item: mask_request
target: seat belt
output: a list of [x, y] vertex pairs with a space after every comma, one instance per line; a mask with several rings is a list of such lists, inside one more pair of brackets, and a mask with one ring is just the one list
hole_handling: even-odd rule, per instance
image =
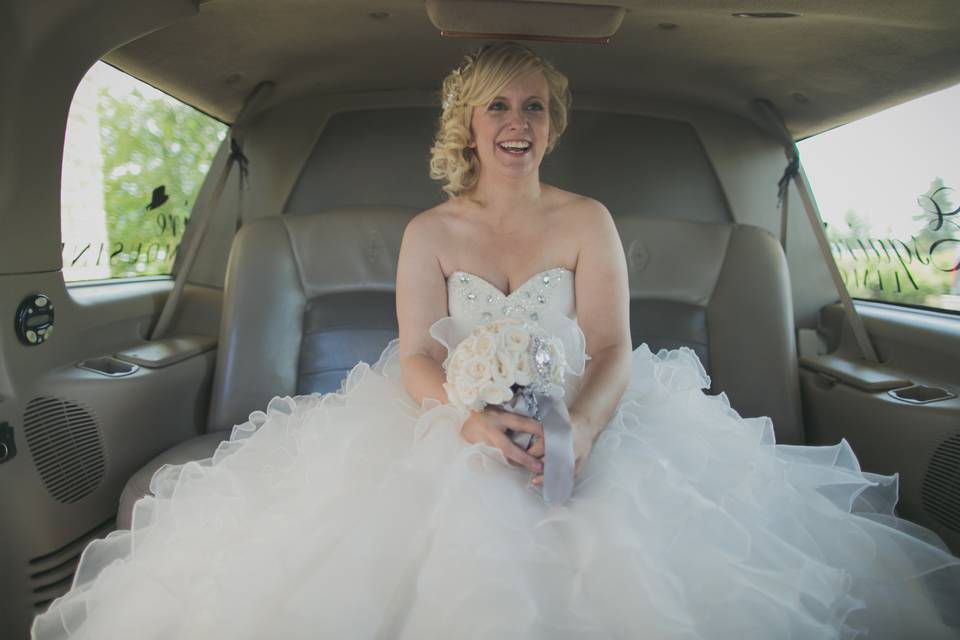
[[157, 322], [149, 337], [151, 341], [162, 339], [167, 335], [177, 310], [190, 272], [199, 253], [199, 249], [208, 230], [213, 213], [217, 208], [233, 166], [237, 165], [240, 171], [239, 184], [240, 191], [237, 210], [235, 232], [242, 224], [242, 193], [248, 186], [249, 162], [243, 151], [244, 126], [251, 116], [259, 112], [259, 108], [272, 91], [274, 83], [265, 81], [258, 84], [249, 95], [235, 121], [229, 130], [230, 153], [208, 201], [191, 216], [180, 245], [184, 249], [178, 254], [179, 262], [176, 271], [174, 286], [166, 300]]
[[880, 363], [879, 358], [863, 323], [841, 278], [838, 268], [830, 250], [822, 219], [800, 160], [800, 155], [795, 143], [779, 113], [770, 101], [763, 99], [756, 99], [753, 104], [763, 119], [779, 137], [784, 146], [788, 164], [778, 184], [778, 197], [781, 215], [780, 228], [780, 242], [786, 255], [789, 187], [792, 180], [797, 190], [821, 252], [823, 256], [858, 345], [864, 358], [870, 363]]

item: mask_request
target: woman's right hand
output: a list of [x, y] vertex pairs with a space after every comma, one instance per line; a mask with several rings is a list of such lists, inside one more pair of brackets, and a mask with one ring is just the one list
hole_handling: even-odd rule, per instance
[[543, 461], [525, 451], [511, 440], [505, 432], [509, 429], [533, 434], [543, 439], [543, 427], [541, 423], [533, 419], [510, 412], [494, 406], [489, 406], [480, 411], [471, 411], [469, 416], [461, 428], [461, 436], [470, 443], [484, 443], [499, 449], [510, 463], [522, 466], [534, 473], [543, 473]]

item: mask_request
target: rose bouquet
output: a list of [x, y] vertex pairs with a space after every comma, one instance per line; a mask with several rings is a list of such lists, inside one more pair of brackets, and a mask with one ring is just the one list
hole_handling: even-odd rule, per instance
[[550, 336], [536, 325], [509, 318], [502, 318], [476, 328], [451, 353], [447, 365], [447, 378], [444, 388], [451, 403], [464, 408], [478, 411], [488, 404], [506, 405], [522, 398], [528, 407], [534, 402], [537, 394], [558, 397], [563, 397], [564, 372], [566, 365], [562, 341]]
[[[498, 405], [509, 411], [537, 419], [543, 423], [545, 443], [543, 497], [550, 504], [563, 504], [572, 494], [574, 464], [572, 432], [569, 416], [563, 403], [565, 370], [568, 366], [562, 340], [549, 334], [539, 325], [510, 318], [502, 318], [476, 328], [458, 343], [445, 362], [447, 379], [443, 386], [451, 404], [467, 410], [479, 411], [488, 405]], [[529, 433], [507, 432], [521, 448], [528, 449], [534, 441]]]

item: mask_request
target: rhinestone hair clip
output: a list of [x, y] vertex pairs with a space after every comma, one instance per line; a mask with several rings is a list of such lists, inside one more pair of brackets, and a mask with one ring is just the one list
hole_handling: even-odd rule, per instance
[[[452, 89], [446, 93], [441, 107], [446, 110], [455, 104], [458, 98], [459, 93], [457, 89]], [[457, 84], [462, 85], [461, 67], [454, 69], [452, 73], [460, 82]]]

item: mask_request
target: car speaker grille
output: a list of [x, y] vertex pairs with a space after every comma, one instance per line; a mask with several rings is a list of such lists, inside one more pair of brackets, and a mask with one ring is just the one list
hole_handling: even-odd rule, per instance
[[75, 403], [52, 397], [40, 397], [32, 400], [27, 404], [24, 416], [24, 431], [26, 440], [40, 475], [47, 489], [56, 500], [63, 503], [73, 503], [91, 493], [104, 477], [106, 465], [104, 447], [96, 418], [89, 410]]
[[104, 537], [115, 528], [115, 517], [110, 519], [55, 550], [41, 556], [29, 560], [30, 581], [34, 609], [38, 613], [46, 609], [51, 601], [69, 591], [82, 552], [90, 541]]
[[922, 500], [925, 508], [932, 518], [951, 529], [960, 532], [960, 434], [955, 434], [940, 444], [933, 453], [925, 475], [921, 491]]

